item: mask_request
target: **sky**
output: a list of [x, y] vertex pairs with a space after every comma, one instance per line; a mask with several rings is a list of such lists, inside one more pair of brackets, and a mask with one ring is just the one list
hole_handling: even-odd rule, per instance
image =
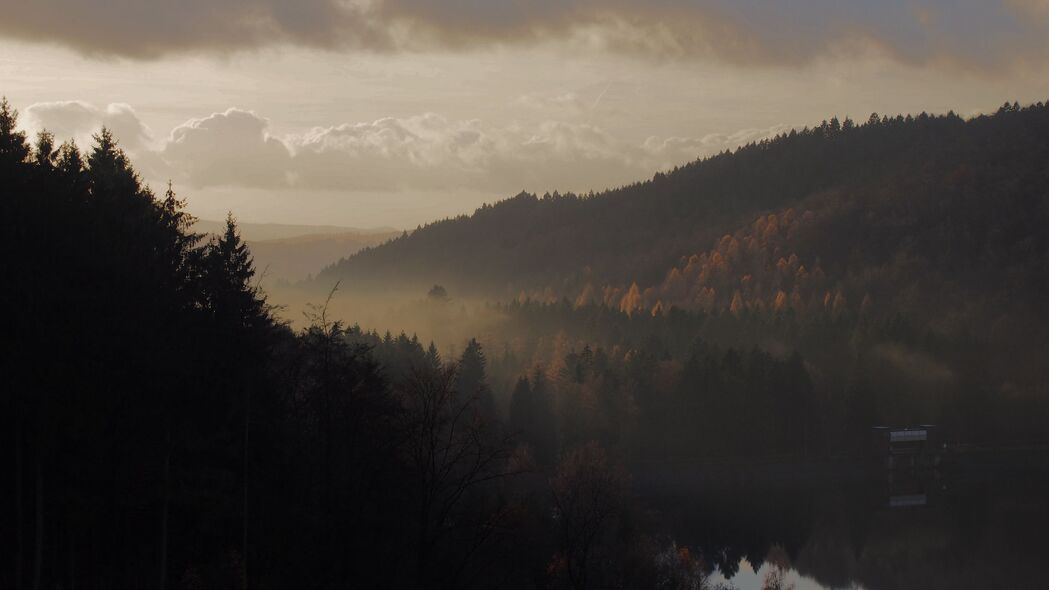
[[31, 132], [46, 128], [85, 147], [102, 124], [113, 130], [146, 182], [159, 192], [170, 179], [195, 215], [216, 220], [231, 210], [241, 221], [408, 228], [525, 191], [596, 191], [651, 177], [655, 172], [833, 116], [866, 120], [871, 113], [955, 112], [967, 116], [993, 111], [1005, 101], [1027, 103], [1049, 99], [1049, 0], [529, 0], [40, 0], [6, 5], [0, 25], [0, 92], [21, 112], [21, 126]]

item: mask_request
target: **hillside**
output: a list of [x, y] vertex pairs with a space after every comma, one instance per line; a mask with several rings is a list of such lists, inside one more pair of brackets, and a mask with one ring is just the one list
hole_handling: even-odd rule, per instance
[[[305, 236], [317, 236], [352, 233], [367, 236], [379, 234], [393, 234], [396, 230], [387, 227], [371, 228], [360, 228], [330, 225], [312, 225], [269, 223], [246, 223], [238, 222], [238, 227], [243, 238], [248, 241], [257, 241], [280, 240]], [[191, 227], [194, 232], [208, 234], [221, 234], [225, 229], [225, 221], [202, 219], [196, 219]]]
[[533, 298], [599, 302], [629, 310], [676, 305], [688, 309], [793, 308], [799, 311], [817, 306], [936, 314], [945, 317], [1008, 301], [1012, 307], [1034, 303], [1047, 275], [1047, 237], [1042, 229], [1049, 221], [1049, 107], [1040, 103], [1032, 106], [1004, 105], [996, 114], [965, 120], [953, 114], [883, 117], [872, 115], [863, 125], [833, 120], [696, 162], [633, 185], [593, 195], [521, 195], [478, 209], [474, 214], [435, 222], [379, 247], [368, 248], [324, 270], [318, 278], [326, 284], [338, 279], [359, 287], [394, 284], [419, 289], [437, 282], [461, 291], [508, 299], [524, 294]]
[[356, 252], [365, 247], [378, 245], [401, 234], [396, 231], [379, 231], [363, 232], [358, 230], [333, 233], [309, 234], [277, 239], [251, 240], [247, 242], [252, 254], [256, 268], [268, 280], [283, 280], [293, 282], [302, 280], [342, 257]]

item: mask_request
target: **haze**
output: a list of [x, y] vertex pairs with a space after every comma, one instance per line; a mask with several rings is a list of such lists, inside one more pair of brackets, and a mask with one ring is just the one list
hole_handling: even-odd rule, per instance
[[170, 179], [189, 197], [189, 211], [203, 218], [219, 219], [231, 210], [244, 222], [411, 228], [430, 220], [463, 213], [518, 192], [599, 190], [651, 177], [655, 172], [789, 129], [817, 125], [831, 113], [864, 121], [870, 113], [955, 112], [964, 116], [996, 110], [1003, 98], [1033, 103], [1045, 94], [1049, 4], [1043, 1], [788, 2], [771, 9], [757, 2], [595, 1], [520, 3], [505, 1], [429, 3], [393, 0], [348, 3], [316, 0], [287, 6], [274, 2], [189, 2], [173, 7], [161, 2], [35, 2], [8, 8], [0, 28], [0, 74], [7, 97], [24, 112], [20, 124], [30, 133], [45, 128], [86, 146], [101, 124], [111, 128], [147, 182], [157, 191]]
[[1049, 517], [1049, 191], [1049, 0], [33, 0], [3, 3], [0, 43], [0, 339], [0, 588], [488, 590], [942, 590], [1044, 587]]

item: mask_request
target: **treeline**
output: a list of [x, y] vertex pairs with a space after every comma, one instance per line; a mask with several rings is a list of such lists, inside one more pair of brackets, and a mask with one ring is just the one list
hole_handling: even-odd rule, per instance
[[[1025, 108], [1007, 107], [991, 118], [964, 123], [950, 118], [943, 123], [960, 137], [953, 144], [931, 146], [927, 157], [882, 173], [877, 183], [831, 188], [781, 211], [763, 215], [712, 242], [711, 247], [685, 257], [657, 284], [587, 285], [577, 302], [598, 301], [629, 312], [662, 313], [670, 306], [711, 311], [789, 312], [801, 319], [848, 314], [883, 320], [900, 314], [917, 327], [953, 337], [968, 333], [987, 341], [999, 375], [1035, 388], [1047, 380], [1037, 367], [1007, 362], [1021, 355], [1042, 355], [1049, 345], [1045, 335], [1049, 320], [1041, 295], [1047, 287], [1045, 269], [1049, 263], [1049, 239], [1043, 229], [1049, 222], [1049, 172], [1042, 163], [1049, 155], [1049, 108], [1038, 105]], [[878, 122], [872, 129], [878, 133], [893, 134], [894, 123]]]
[[502, 300], [572, 301], [577, 307], [593, 304], [636, 314], [666, 314], [670, 308], [717, 313], [790, 314], [801, 322], [822, 322], [825, 316], [858, 315], [883, 323], [900, 316], [917, 331], [983, 342], [986, 369], [997, 386], [1031, 395], [1049, 392], [1049, 377], [1041, 364], [1027, 361], [1049, 353], [1049, 318], [1041, 301], [1049, 265], [1049, 168], [1049, 105], [1038, 103], [1028, 106], [1007, 103], [994, 114], [965, 119], [956, 115], [872, 116], [863, 124], [833, 120], [696, 162], [642, 183], [595, 195], [523, 195], [482, 208], [473, 215], [431, 224], [382, 246], [363, 251], [326, 270], [318, 279], [327, 283], [344, 277], [356, 286], [442, 283], [464, 297], [480, 293]]
[[[0, 102], [0, 253], [5, 283], [0, 303], [7, 312], [0, 356], [3, 379], [0, 415], [4, 468], [0, 477], [0, 588], [305, 588], [630, 587], [697, 588], [704, 583], [708, 567], [649, 528], [629, 493], [629, 478], [619, 454], [587, 439], [550, 447], [522, 444], [521, 435], [502, 420], [491, 390], [485, 351], [471, 340], [460, 357], [447, 360], [415, 339], [379, 337], [331, 319], [324, 304], [316, 307], [307, 327], [297, 332], [278, 322], [255, 283], [251, 259], [231, 217], [222, 235], [206, 241], [189, 230], [192, 220], [171, 188], [159, 198], [142, 182], [109, 132], [103, 129], [86, 152], [43, 131], [32, 146], [17, 128], [16, 111]], [[532, 434], [535, 411], [518, 406], [513, 415]]]
[[[855, 456], [866, 442], [871, 425], [937, 424], [948, 442], [988, 445], [1043, 443], [1048, 440], [1044, 425], [1049, 416], [1049, 394], [1002, 369], [1003, 358], [985, 338], [971, 333], [941, 333], [918, 326], [899, 315], [883, 318], [856, 312], [824, 309], [803, 315], [792, 310], [688, 311], [673, 307], [661, 314], [631, 314], [602, 304], [577, 305], [564, 299], [556, 303], [525, 301], [489, 305], [488, 312], [501, 319], [483, 340], [491, 355], [491, 380], [498, 408], [511, 409], [518, 377], [538, 375], [558, 413], [555, 423], [630, 451], [628, 456], [641, 461], [662, 458], [690, 459], [708, 456], [785, 454], [810, 457]], [[571, 407], [585, 408], [584, 419], [573, 421]], [[1029, 356], [1014, 360], [1016, 365], [1030, 366]]]
[[556, 448], [571, 448], [589, 440], [599, 441], [639, 464], [729, 456], [787, 453], [802, 456], [824, 450], [812, 425], [817, 423], [811, 382], [799, 356], [780, 360], [756, 350], [743, 354], [731, 349], [722, 353], [697, 348], [686, 359], [684, 365], [641, 348], [618, 354], [587, 347], [567, 353], [560, 361], [557, 374], [552, 379], [536, 368], [529, 377], [520, 377], [510, 397], [509, 419], [539, 456], [554, 457]]
[[[1043, 423], [1049, 407], [1049, 368], [1036, 360], [1049, 354], [1049, 316], [1042, 301], [1049, 275], [1049, 149], [1049, 104], [1004, 104], [996, 113], [965, 119], [956, 115], [872, 116], [862, 123], [834, 119], [695, 162], [638, 184], [594, 195], [520, 195], [455, 219], [437, 222], [331, 266], [318, 279], [328, 283], [343, 277], [359, 288], [400, 283], [421, 291], [436, 280], [464, 299], [476, 295], [529, 304], [509, 309], [513, 327], [497, 330], [489, 340], [496, 348], [528, 349], [551, 368], [573, 347], [644, 349], [658, 356], [667, 348], [680, 373], [696, 336], [719, 348], [772, 350], [781, 358], [800, 351], [823, 406], [830, 448], [842, 448], [844, 433], [875, 423], [906, 424], [932, 421], [953, 429], [956, 440], [990, 443], [1044, 441]], [[519, 375], [534, 369], [525, 362], [499, 380], [507, 392]], [[562, 330], [569, 345], [551, 343]], [[528, 322], [537, 301], [546, 306]], [[660, 332], [654, 342], [640, 336]]]
[[[879, 423], [950, 422], [958, 440], [1032, 440], [1044, 435], [1045, 398], [1006, 388], [997, 365], [987, 363], [987, 335], [937, 331], [906, 317], [868, 314], [853, 306], [715, 306], [686, 310], [669, 302], [655, 313], [596, 300], [515, 301], [489, 308], [505, 321], [444, 359], [434, 344], [342, 324], [320, 303], [299, 332], [278, 321], [255, 281], [251, 258], [231, 217], [222, 235], [206, 240], [191, 231], [192, 219], [171, 187], [159, 197], [144, 185], [110, 133], [103, 129], [87, 151], [41, 132], [33, 145], [17, 128], [16, 112], [0, 103], [0, 261], [5, 283], [0, 303], [7, 312], [0, 361], [5, 384], [0, 399], [0, 432], [5, 433], [0, 520], [0, 587], [156, 588], [309, 587], [463, 588], [468, 587], [703, 587], [711, 563], [730, 565], [731, 560], [691, 553], [663, 534], [631, 496], [628, 467], [715, 455], [822, 457], [849, 450], [856, 435]], [[793, 156], [780, 142], [818, 145], [857, 130], [829, 123], [822, 128], [691, 166], [678, 174], [716, 177], [740, 162], [779, 162], [786, 183]], [[621, 199], [614, 193], [598, 198], [519, 199], [521, 213]], [[918, 122], [873, 120], [862, 129], [934, 128], [968, 129], [972, 122], [928, 118]], [[433, 289], [428, 306], [450, 305], [446, 289]], [[760, 182], [743, 192], [755, 203], [766, 197]], [[541, 272], [555, 271], [562, 262], [552, 249]], [[675, 186], [668, 174], [642, 186]], [[644, 207], [622, 196], [626, 209], [640, 215]], [[695, 209], [715, 212], [714, 199]], [[785, 159], [762, 160], [765, 150]]]
[[[1045, 190], [1043, 158], [1046, 151], [1049, 107], [1042, 103], [1030, 106], [1006, 105], [996, 113], [966, 120], [954, 114], [886, 117], [874, 114], [861, 123], [833, 118], [812, 128], [796, 130], [688, 164], [640, 183], [596, 194], [523, 194], [479, 209], [474, 214], [431, 223], [386, 244], [359, 252], [325, 270], [318, 278], [324, 285], [343, 278], [358, 286], [386, 286], [397, 283], [420, 289], [438, 281], [461, 292], [516, 296], [520, 292], [576, 298], [589, 282], [596, 290], [608, 285], [627, 288], [635, 281], [643, 290], [664, 280], [669, 269], [761, 216], [798, 208], [802, 202], [829, 192], [824, 198], [854, 204], [858, 193], [887, 202], [872, 220], [890, 230], [896, 215], [933, 215], [959, 231], [997, 234], [993, 227], [1011, 223], [1020, 230], [1023, 220], [1013, 217]], [[856, 237], [844, 223], [816, 243], [803, 244], [826, 264]], [[881, 239], [870, 230], [861, 237], [876, 239], [872, 246], [882, 249], [888, 240], [911, 229], [906, 223]], [[946, 255], [963, 264], [965, 252], [950, 251]], [[939, 236], [946, 243], [957, 243], [958, 235]], [[987, 219], [980, 214], [997, 207], [995, 216]], [[725, 295], [724, 306], [730, 305], [734, 289]], [[810, 271], [815, 261], [803, 258]]]

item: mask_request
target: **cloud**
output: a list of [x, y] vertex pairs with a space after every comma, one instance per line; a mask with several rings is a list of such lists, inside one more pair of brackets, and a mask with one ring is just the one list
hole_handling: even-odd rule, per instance
[[234, 185], [248, 187], [273, 187], [286, 186], [291, 180], [291, 154], [283, 141], [268, 134], [268, 122], [251, 111], [230, 108], [224, 112], [189, 121], [173, 129], [161, 155], [170, 167], [195, 187]]
[[642, 149], [661, 170], [695, 158], [695, 155], [715, 153], [765, 139], [790, 131], [791, 125], [779, 124], [766, 128], [748, 128], [729, 133], [713, 133], [698, 137], [670, 137], [666, 138], [650, 137], [641, 145]]
[[173, 53], [222, 53], [279, 45], [290, 45], [337, 50], [400, 51], [439, 49], [472, 49], [502, 45], [566, 44], [638, 55], [680, 59], [704, 57], [745, 65], [797, 65], [823, 57], [876, 51], [908, 63], [952, 63], [986, 70], [1019, 62], [1035, 62], [1049, 54], [1049, 9], [1045, 0], [787, 0], [779, 3], [760, 0], [440, 0], [186, 0], [37, 0], [8, 6], [0, 26], [0, 36], [66, 45], [86, 54], [152, 58]]
[[282, 44], [312, 47], [361, 47], [380, 48], [387, 44], [385, 32], [375, 29], [364, 20], [360, 8], [342, 0], [184, 0], [176, 2], [165, 0], [34, 0], [5, 6], [4, 18], [0, 22], [0, 35], [16, 39], [57, 43], [90, 55], [153, 58], [172, 53], [225, 52]]
[[270, 133], [268, 120], [252, 111], [234, 108], [189, 120], [173, 129], [166, 138], [157, 141], [129, 104], [115, 103], [102, 107], [76, 100], [33, 104], [25, 109], [24, 127], [32, 132], [47, 128], [61, 141], [74, 138], [83, 148], [91, 144], [91, 135], [108, 126], [143, 176], [154, 181], [170, 179], [194, 188], [233, 187], [270, 190], [397, 191], [467, 190], [493, 192], [601, 189], [647, 178], [655, 172], [788, 130], [786, 125], [693, 137], [650, 137], [639, 145], [619, 139], [600, 127], [585, 123], [551, 120], [532, 125], [491, 126], [477, 119], [453, 120], [434, 113], [320, 127], [280, 138]]
[[571, 114], [577, 114], [584, 111], [590, 106], [576, 92], [563, 92], [554, 94], [533, 92], [518, 97], [511, 101], [510, 106], [539, 111], [556, 112], [563, 112]]
[[784, 126], [726, 134], [713, 134], [700, 138], [650, 138], [638, 146], [618, 139], [599, 127], [582, 123], [549, 121], [536, 125], [489, 126], [479, 120], [451, 120], [435, 113], [313, 128], [303, 133], [279, 138], [269, 134], [267, 120], [252, 112], [232, 108], [176, 127], [159, 154], [176, 178], [195, 187], [234, 186], [253, 188], [347, 191], [419, 191], [461, 189], [496, 192], [599, 189], [650, 177], [654, 172], [779, 132]]
[[124, 103], [112, 103], [102, 108], [83, 101], [74, 100], [36, 103], [25, 109], [25, 126], [34, 132], [47, 128], [60, 141], [72, 139], [83, 145], [103, 126], [109, 128], [119, 140], [123, 148], [132, 153], [140, 151], [152, 141], [151, 132], [141, 121], [132, 107]]
[[24, 128], [32, 133], [46, 129], [53, 133], [58, 142], [73, 140], [83, 151], [93, 144], [93, 136], [103, 127], [108, 128], [122, 149], [131, 157], [138, 172], [146, 178], [165, 179], [172, 176], [170, 168], [157, 151], [157, 142], [151, 131], [141, 120], [132, 106], [125, 103], [111, 103], [103, 107], [79, 100], [34, 103], [26, 108], [21, 122]]
[[433, 112], [405, 118], [383, 118], [374, 121], [315, 128], [303, 134], [286, 137], [284, 141], [291, 151], [290, 177], [295, 186], [329, 190], [422, 190], [463, 188], [493, 191], [558, 188], [579, 188], [631, 180], [638, 174], [630, 147], [616, 140], [599, 128], [583, 124], [552, 121], [529, 127], [517, 125], [494, 127], [477, 120], [450, 120]]
[[296, 166], [301, 183], [322, 188], [349, 186], [365, 189], [382, 189], [462, 186], [477, 183], [484, 174], [490, 159], [502, 149], [495, 138], [477, 121], [451, 121], [432, 113], [406, 118], [385, 118], [366, 123], [346, 124], [324, 128], [316, 128], [301, 136], [289, 140], [295, 147]]

